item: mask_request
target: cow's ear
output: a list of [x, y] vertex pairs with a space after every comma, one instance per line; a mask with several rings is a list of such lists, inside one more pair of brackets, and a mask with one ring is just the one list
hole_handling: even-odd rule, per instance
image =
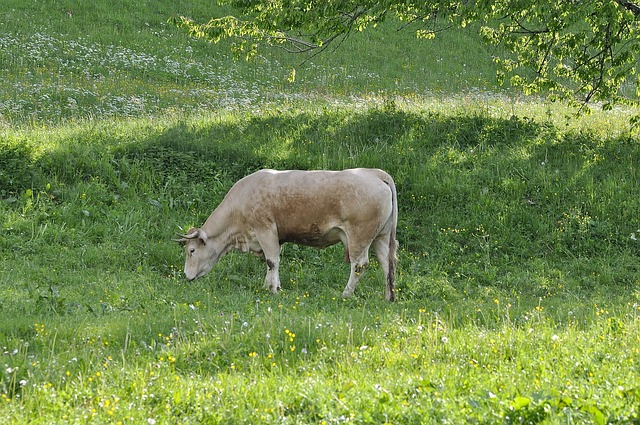
[[205, 231], [199, 228], [190, 228], [188, 232], [188, 236], [187, 237], [192, 239], [196, 238], [200, 240], [204, 246], [206, 244], [208, 240], [208, 237]]

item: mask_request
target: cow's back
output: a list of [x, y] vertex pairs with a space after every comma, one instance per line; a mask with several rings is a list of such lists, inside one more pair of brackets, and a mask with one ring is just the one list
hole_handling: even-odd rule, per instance
[[379, 227], [381, 221], [386, 222], [392, 211], [392, 192], [387, 182], [392, 178], [382, 170], [368, 169], [354, 169], [341, 171], [305, 171], [293, 170], [287, 171], [261, 170], [240, 180], [229, 194], [242, 199], [245, 219], [254, 227], [275, 224], [281, 240], [301, 243], [313, 246], [327, 246], [340, 241], [338, 229], [347, 226], [353, 227], [359, 225]]

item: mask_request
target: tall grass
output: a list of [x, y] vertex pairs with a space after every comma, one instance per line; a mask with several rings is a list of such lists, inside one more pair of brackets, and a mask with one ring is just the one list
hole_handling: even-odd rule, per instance
[[[203, 18], [212, 13], [205, 2], [143, 4], [129, 14], [119, 2], [83, 9], [53, 3], [25, 2], [7, 7], [1, 57], [8, 77], [0, 83], [3, 122], [0, 135], [0, 418], [7, 423], [557, 423], [632, 423], [638, 420], [639, 303], [638, 258], [640, 251], [638, 140], [626, 127], [625, 110], [575, 118], [571, 110], [536, 99], [519, 99], [482, 85], [488, 68], [445, 61], [432, 67], [407, 63], [426, 46], [407, 37], [393, 60], [379, 60], [388, 40], [403, 37], [391, 28], [376, 35], [351, 39], [331, 56], [309, 63], [294, 86], [283, 83], [287, 68], [298, 60], [275, 53], [254, 64], [234, 63], [217, 47], [191, 41], [164, 24], [166, 14], [187, 13]], [[374, 261], [351, 299], [339, 298], [349, 273], [340, 246], [321, 251], [290, 245], [283, 247], [282, 293], [272, 297], [261, 288], [266, 266], [256, 258], [232, 252], [203, 279], [187, 283], [182, 276], [183, 250], [171, 240], [175, 233], [202, 223], [236, 180], [259, 168], [337, 169], [360, 166], [382, 167], [394, 176], [399, 190], [399, 302], [385, 304], [381, 272]], [[436, 58], [474, 50], [472, 37], [452, 34], [423, 54]]]

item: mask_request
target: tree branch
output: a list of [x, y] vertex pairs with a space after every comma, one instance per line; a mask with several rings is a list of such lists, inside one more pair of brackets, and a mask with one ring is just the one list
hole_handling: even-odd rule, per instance
[[617, 3], [626, 9], [630, 11], [637, 17], [640, 15], [640, 5], [636, 3], [630, 1], [622, 0], [616, 0]]
[[526, 35], [536, 35], [548, 33], [551, 31], [547, 28], [540, 29], [536, 30], [527, 28], [524, 24], [519, 21], [515, 16], [511, 16], [511, 18], [517, 25], [522, 30], [516, 30], [512, 31], [513, 34]]

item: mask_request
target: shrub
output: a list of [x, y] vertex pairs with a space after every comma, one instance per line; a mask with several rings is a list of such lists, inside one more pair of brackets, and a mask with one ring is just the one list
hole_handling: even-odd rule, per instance
[[0, 140], [0, 196], [4, 198], [9, 195], [17, 193], [31, 186], [33, 179], [33, 149], [28, 144], [10, 140]]

